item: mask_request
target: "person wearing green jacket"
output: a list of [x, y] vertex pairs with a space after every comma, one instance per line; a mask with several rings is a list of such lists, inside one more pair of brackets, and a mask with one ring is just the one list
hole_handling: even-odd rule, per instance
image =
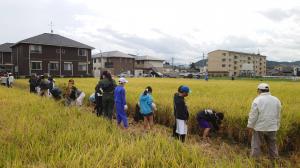
[[102, 78], [99, 82], [96, 87], [96, 91], [97, 89], [101, 89], [103, 91], [102, 100], [102, 110], [104, 117], [109, 118], [107, 119], [112, 120], [114, 105], [114, 90], [117, 85], [114, 79], [112, 79], [111, 73], [107, 71], [103, 71], [102, 75], [101, 73], [101, 78]]

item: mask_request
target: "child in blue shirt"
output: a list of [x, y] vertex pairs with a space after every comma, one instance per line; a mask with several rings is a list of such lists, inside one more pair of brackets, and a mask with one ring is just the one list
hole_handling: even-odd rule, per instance
[[156, 109], [154, 102], [153, 104], [152, 92], [152, 88], [149, 86], [148, 86], [140, 97], [139, 101], [140, 107], [140, 111], [141, 113], [144, 117], [144, 129], [151, 129], [151, 128], [153, 125], [153, 113]]
[[114, 98], [116, 107], [117, 117], [117, 123], [120, 127], [121, 122], [123, 122], [123, 125], [126, 130], [128, 127], [128, 122], [127, 118], [126, 111], [128, 108], [126, 102], [126, 93], [124, 87], [127, 82], [128, 84], [128, 81], [124, 78], [120, 78], [119, 81], [119, 85], [115, 88], [114, 93]]

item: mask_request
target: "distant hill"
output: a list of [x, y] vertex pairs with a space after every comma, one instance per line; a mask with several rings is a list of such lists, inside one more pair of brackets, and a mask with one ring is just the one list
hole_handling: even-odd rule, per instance
[[290, 62], [283, 62], [271, 61], [267, 61], [267, 68], [274, 68], [272, 67], [280, 65], [289, 66], [294, 66], [292, 65], [300, 66], [300, 61]]
[[[274, 68], [272, 67], [280, 65], [289, 66], [294, 66], [292, 65], [300, 66], [300, 61], [290, 62], [285, 62], [287, 61], [283, 62], [273, 61], [268, 61], [267, 59], [267, 68]], [[205, 60], [202, 60], [195, 62], [196, 66], [198, 66], [203, 67], [201, 66], [206, 65], [207, 59], [203, 59]]]

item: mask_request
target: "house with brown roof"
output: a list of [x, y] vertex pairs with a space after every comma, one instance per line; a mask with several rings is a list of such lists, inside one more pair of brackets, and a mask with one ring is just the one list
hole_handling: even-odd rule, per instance
[[44, 33], [39, 35], [22, 40], [16, 43], [11, 46], [12, 50], [13, 61], [14, 67], [14, 73], [19, 76], [29, 76], [34, 73], [39, 75], [47, 73], [53, 76], [92, 76], [92, 68], [93, 66], [91, 58], [91, 50], [95, 48], [60, 35], [51, 33]]
[[0, 45], [0, 73], [13, 72], [13, 62], [12, 51], [10, 47], [10, 46], [14, 44], [12, 43], [5, 43]]

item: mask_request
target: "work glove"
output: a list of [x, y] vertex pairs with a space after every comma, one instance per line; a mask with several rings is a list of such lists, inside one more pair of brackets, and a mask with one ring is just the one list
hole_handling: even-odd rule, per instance
[[155, 111], [157, 111], [157, 108], [155, 103], [152, 103], [152, 109]]

